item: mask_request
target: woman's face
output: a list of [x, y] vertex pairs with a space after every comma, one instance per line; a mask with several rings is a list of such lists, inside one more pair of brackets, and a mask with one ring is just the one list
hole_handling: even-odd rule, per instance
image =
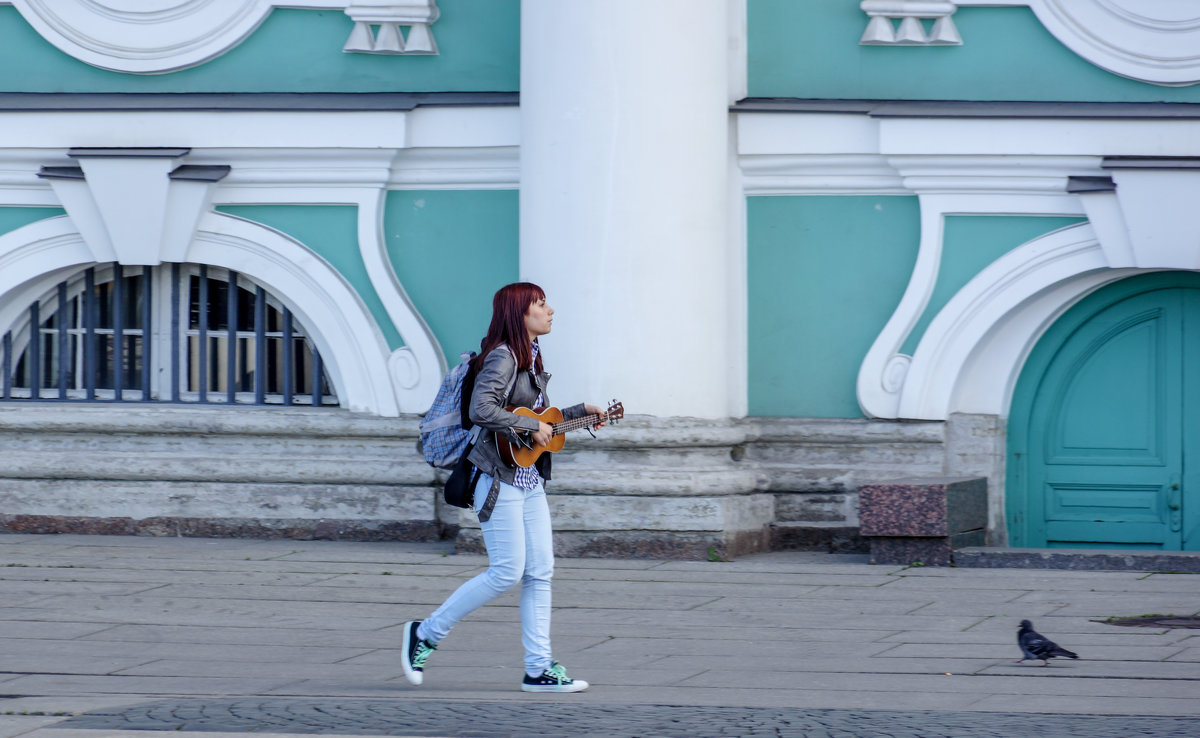
[[525, 325], [531, 340], [551, 332], [553, 316], [555, 311], [551, 308], [544, 297], [531, 303], [527, 309], [524, 317]]

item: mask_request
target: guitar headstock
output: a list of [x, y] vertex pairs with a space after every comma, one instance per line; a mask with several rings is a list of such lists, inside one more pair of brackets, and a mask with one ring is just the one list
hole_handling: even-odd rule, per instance
[[614, 399], [611, 402], [606, 413], [607, 422], [615, 423], [624, 417], [624, 409], [622, 403]]

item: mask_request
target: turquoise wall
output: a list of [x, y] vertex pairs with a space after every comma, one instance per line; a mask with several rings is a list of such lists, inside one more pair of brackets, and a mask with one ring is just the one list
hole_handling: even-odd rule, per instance
[[1104, 70], [1076, 55], [1046, 31], [1029, 8], [962, 7], [952, 16], [964, 42], [962, 46], [928, 47], [859, 46], [868, 18], [854, 0], [748, 0], [749, 96], [852, 99], [938, 99], [1026, 101], [1200, 101], [1200, 86], [1167, 87], [1129, 80]]
[[949, 216], [945, 218], [942, 257], [935, 286], [926, 309], [901, 348], [901, 352], [912, 355], [929, 324], [950, 299], [977, 274], [1002, 255], [1026, 242], [1057, 229], [1083, 222], [1086, 218], [1068, 217], [1017, 216]]
[[0, 234], [8, 233], [16, 229], [40, 220], [66, 214], [63, 209], [55, 207], [24, 207], [0, 206]]
[[920, 228], [918, 198], [903, 196], [748, 197], [748, 403], [750, 416], [862, 417], [856, 398], [856, 377], [864, 355], [893, 312], [904, 291], [917, 256]]
[[457, 363], [460, 352], [477, 350], [490, 322], [492, 294], [502, 286], [519, 279], [518, 225], [518, 192], [514, 191], [389, 191], [385, 209], [385, 239], [393, 266], [410, 299], [438, 339], [450, 366]]
[[347, 53], [341, 51], [354, 25], [342, 11], [277, 9], [239, 45], [219, 57], [191, 69], [156, 75], [138, 75], [102, 70], [69, 57], [38, 35], [13, 6], [0, 6], [0, 92], [251, 92], [516, 91], [519, 87], [519, 0], [456, 0], [440, 4], [441, 17], [430, 27], [441, 53], [433, 56], [408, 56]]
[[357, 231], [357, 208], [353, 206], [269, 205], [239, 206], [217, 206], [218, 211], [257, 222], [282, 232], [300, 242], [330, 263], [357, 292], [370, 311], [391, 349], [403, 346], [403, 340], [393, 325], [379, 297], [371, 283], [359, 251]]

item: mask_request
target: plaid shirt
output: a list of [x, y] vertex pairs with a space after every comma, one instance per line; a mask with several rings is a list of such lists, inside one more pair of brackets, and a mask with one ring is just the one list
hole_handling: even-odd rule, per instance
[[[527, 467], [518, 467], [515, 474], [514, 481], [514, 486], [523, 489], [530, 490], [535, 488], [543, 480], [534, 464]], [[536, 361], [540, 350], [538, 342], [534, 341], [532, 344], [532, 350], [531, 371], [534, 371], [533, 367], [536, 366]], [[540, 392], [535, 403], [535, 407], [540, 407], [545, 400]]]

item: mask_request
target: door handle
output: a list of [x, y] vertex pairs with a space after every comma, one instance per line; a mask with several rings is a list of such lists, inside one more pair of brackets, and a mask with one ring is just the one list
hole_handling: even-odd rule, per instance
[[1179, 532], [1182, 527], [1182, 516], [1181, 512], [1182, 502], [1182, 495], [1180, 485], [1176, 482], [1169, 486], [1167, 497], [1167, 507], [1170, 512], [1169, 517], [1170, 530], [1173, 532]]

